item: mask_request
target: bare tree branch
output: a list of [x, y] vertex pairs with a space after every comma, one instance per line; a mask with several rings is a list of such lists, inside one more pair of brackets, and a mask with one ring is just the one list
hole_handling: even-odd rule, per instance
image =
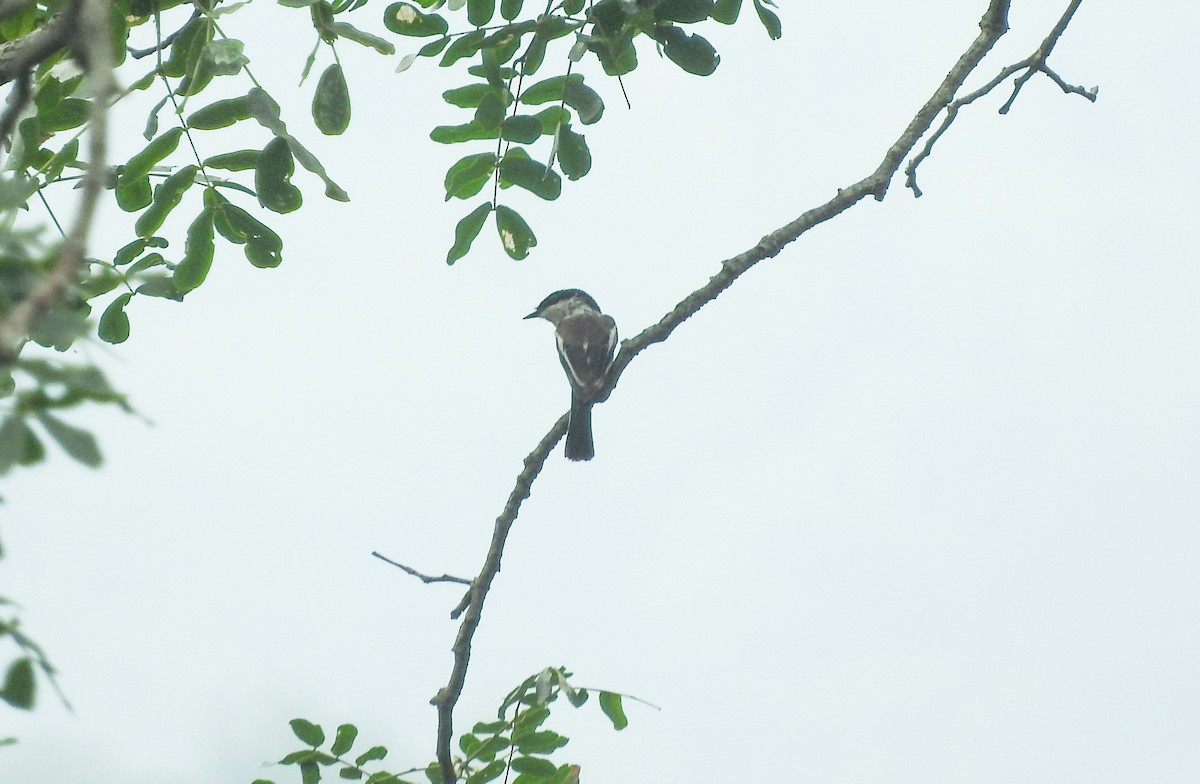
[[109, 5], [103, 0], [79, 0], [77, 18], [70, 26], [79, 33], [75, 38], [86, 64], [93, 91], [89, 121], [89, 164], [82, 181], [82, 193], [75, 223], [63, 243], [54, 266], [37, 283], [29, 295], [15, 306], [0, 324], [0, 363], [10, 363], [18, 356], [35, 321], [69, 296], [85, 264], [86, 241], [97, 204], [106, 184], [107, 118], [110, 98], [117, 91], [112, 71], [113, 56], [108, 28]]
[[372, 551], [371, 555], [383, 561], [400, 569], [410, 575], [416, 577], [426, 584], [437, 582], [449, 582], [467, 585], [473, 584], [470, 580], [446, 574], [437, 577], [426, 575], [405, 565], [390, 559], [376, 551]]
[[1011, 76], [1023, 70], [1024, 74], [1015, 80], [1013, 92], [999, 110], [1000, 114], [1007, 114], [1024, 84], [1037, 72], [1042, 72], [1050, 78], [1066, 93], [1078, 94], [1093, 102], [1097, 99], [1098, 88], [1087, 89], [1066, 83], [1058, 74], [1048, 67], [1046, 60], [1066, 28], [1082, 0], [1073, 0], [1055, 26], [1033, 54], [1021, 61], [1006, 67], [995, 77], [980, 88], [954, 101], [946, 107], [946, 114], [940, 126], [928, 137], [922, 150], [911, 159], [905, 170], [907, 187], [911, 189], [917, 198], [923, 194], [916, 182], [916, 169], [930, 155], [935, 144], [955, 120], [961, 108], [988, 94]]
[[[944, 109], [948, 112], [964, 82], [1009, 27], [1007, 21], [1011, 0], [991, 0], [980, 22], [980, 33], [960, 58], [870, 175], [838, 191], [836, 196], [762, 238], [753, 248], [723, 262], [719, 271], [703, 286], [690, 294], [655, 324], [623, 343], [610, 372], [606, 400], [629, 363], [643, 350], [667, 339], [678, 326], [732, 285], [734, 281], [758, 262], [771, 258], [810, 229], [837, 216], [870, 195], [881, 201], [903, 162]], [[567, 416], [561, 417], [528, 457], [496, 525], [482, 570], [464, 600], [462, 622], [453, 647], [454, 662], [448, 684], [430, 701], [438, 711], [437, 754], [443, 784], [453, 784], [459, 778], [450, 753], [453, 736], [453, 711], [465, 681], [473, 636], [480, 622], [483, 604], [499, 569], [505, 541], [519, 511], [547, 457], [566, 430]], [[1039, 50], [1042, 59], [1009, 68], [996, 84], [1024, 66], [1046, 71], [1044, 61], [1081, 0], [1072, 0], [1071, 7]]]

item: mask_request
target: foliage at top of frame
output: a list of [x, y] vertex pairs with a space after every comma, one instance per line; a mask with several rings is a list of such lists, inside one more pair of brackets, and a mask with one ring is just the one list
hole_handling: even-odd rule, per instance
[[[512, 259], [524, 259], [537, 243], [536, 235], [518, 212], [500, 201], [500, 191], [515, 186], [545, 200], [558, 199], [563, 178], [574, 181], [588, 174], [593, 162], [584, 134], [577, 128], [598, 122], [604, 114], [605, 104], [575, 65], [594, 58], [606, 75], [618, 79], [638, 68], [637, 39], [648, 39], [657, 52], [688, 73], [705, 77], [715, 71], [721, 59], [707, 38], [689, 29], [702, 22], [736, 23], [744, 0], [557, 0], [527, 12], [522, 0], [450, 0], [399, 0], [385, 10], [384, 25], [397, 35], [433, 39], [402, 59], [398, 70], [408, 69], [418, 57], [438, 57], [441, 67], [458, 67], [465, 60], [471, 82], [442, 93], [446, 103], [472, 112], [467, 122], [434, 127], [430, 138], [440, 143], [487, 142], [487, 151], [464, 156], [450, 166], [444, 179], [445, 199], [472, 199], [491, 183], [491, 195], [459, 221], [446, 261], [451, 264], [466, 255], [491, 214], [503, 248]], [[752, 0], [757, 16], [772, 40], [782, 35], [772, 0]], [[438, 10], [464, 11], [469, 28], [452, 34], [450, 21]], [[563, 40], [557, 59], [547, 60], [549, 50]], [[547, 151], [536, 155], [531, 148], [545, 139]]]

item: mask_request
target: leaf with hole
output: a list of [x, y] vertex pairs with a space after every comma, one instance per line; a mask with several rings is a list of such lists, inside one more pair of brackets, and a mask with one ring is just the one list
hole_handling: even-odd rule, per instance
[[515, 210], [503, 205], [498, 205], [495, 209], [497, 229], [505, 252], [513, 259], [520, 260], [527, 257], [531, 248], [537, 245], [536, 237], [526, 222]]
[[384, 15], [384, 25], [392, 32], [402, 35], [423, 37], [437, 35], [444, 35], [448, 30], [448, 24], [442, 17], [436, 14], [426, 14], [409, 2], [397, 2], [388, 6]]

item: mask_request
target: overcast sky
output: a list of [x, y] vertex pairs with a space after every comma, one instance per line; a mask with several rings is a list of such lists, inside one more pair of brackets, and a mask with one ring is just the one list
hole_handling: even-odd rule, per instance
[[[628, 369], [612, 399], [595, 411], [595, 461], [569, 465], [557, 447], [518, 518], [479, 631], [457, 726], [487, 719], [518, 680], [548, 665], [568, 665], [580, 684], [631, 692], [663, 708], [629, 707], [630, 728], [615, 734], [593, 704], [558, 723], [574, 739], [559, 759], [580, 764], [586, 783], [715, 780], [914, 784], [1194, 782], [1200, 779], [1200, 258], [1197, 243], [1199, 5], [1175, 0], [1141, 6], [1098, 0], [1084, 4], [1051, 59], [1065, 80], [1101, 88], [1095, 105], [1035, 77], [1006, 117], [995, 113], [1007, 89], [966, 110], [921, 169], [921, 200], [895, 181], [884, 203], [864, 202], [761, 265]], [[489, 225], [469, 258], [444, 266], [454, 224], [475, 202], [442, 204], [442, 173], [461, 151], [428, 141], [431, 126], [461, 120], [438, 96], [456, 83], [427, 61], [394, 75], [395, 61], [340, 44], [355, 103], [347, 136], [328, 141], [303, 121], [311, 86], [292, 94], [311, 34], [286, 47], [274, 5], [231, 17], [258, 75], [354, 201], [327, 203], [315, 178], [298, 171], [305, 209], [271, 221], [287, 241], [280, 269], [255, 270], [224, 244], [207, 283], [183, 304], [135, 299], [127, 345], [80, 345], [78, 356], [98, 359], [147, 420], [96, 409], [71, 416], [99, 433], [108, 462], [93, 472], [60, 455], [4, 482], [2, 592], [23, 604], [23, 625], [58, 665], [73, 715], [44, 690], [32, 714], [3, 713], [0, 783], [300, 781], [294, 769], [261, 767], [296, 747], [287, 720], [359, 724], [364, 742], [389, 745], [392, 770], [426, 764], [433, 756], [435, 716], [427, 701], [449, 676], [457, 587], [425, 586], [370, 556], [372, 549], [431, 573], [476, 574], [520, 463], [569, 403], [549, 324], [520, 319], [554, 288], [584, 287], [631, 337], [708, 279], [722, 260], [869, 173], [975, 35], [985, 1], [786, 3], [783, 39], [772, 44], [754, 21], [708, 31], [723, 59], [713, 78], [690, 77], [643, 49], [626, 110], [616, 83], [595, 78], [609, 110], [588, 132], [595, 170], [553, 204], [509, 192], [540, 238], [529, 260], [505, 258]], [[1034, 50], [1067, 3], [1017, 0], [1008, 34], [969, 83], [976, 86]], [[93, 237], [100, 256], [128, 240], [127, 219], [111, 208]], [[128, 113], [117, 159], [136, 151], [144, 114]], [[262, 145], [265, 134], [247, 126], [243, 146]], [[356, 12], [371, 27], [383, 7]]]

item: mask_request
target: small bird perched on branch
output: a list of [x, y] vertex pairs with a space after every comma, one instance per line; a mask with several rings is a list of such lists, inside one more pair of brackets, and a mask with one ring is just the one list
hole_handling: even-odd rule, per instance
[[593, 458], [594, 450], [591, 428], [591, 409], [598, 396], [604, 391], [608, 370], [613, 360], [617, 342], [617, 331], [614, 319], [601, 312], [596, 302], [591, 296], [579, 289], [565, 289], [549, 294], [526, 319], [541, 317], [555, 325], [558, 354], [572, 388], [572, 400], [564, 454], [571, 461], [585, 461]]

